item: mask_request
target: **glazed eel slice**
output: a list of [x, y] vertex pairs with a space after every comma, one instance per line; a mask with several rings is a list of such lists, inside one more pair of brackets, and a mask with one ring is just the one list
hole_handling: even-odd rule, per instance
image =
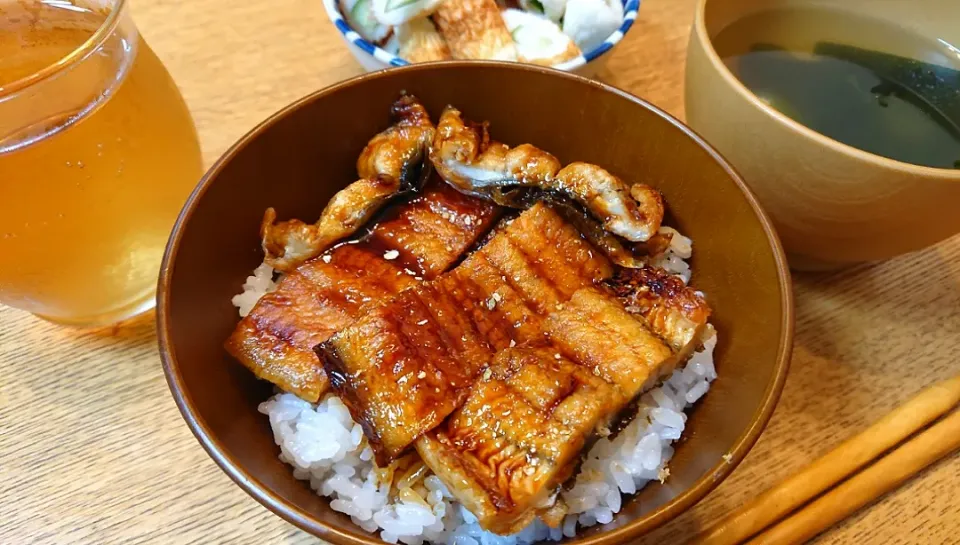
[[399, 196], [420, 190], [429, 179], [431, 171], [425, 158], [435, 133], [435, 129], [424, 106], [413, 96], [404, 93], [390, 108], [394, 123], [369, 141], [357, 160], [357, 172], [360, 178], [335, 194], [329, 201], [315, 224], [307, 224], [297, 218], [277, 223], [277, 213], [272, 207], [266, 210], [261, 226], [261, 242], [265, 257], [264, 262], [277, 270], [289, 272], [307, 261], [320, 255], [337, 243], [350, 237], [366, 224], [384, 207]]
[[337, 246], [285, 275], [275, 291], [264, 296], [246, 317], [242, 319], [224, 346], [229, 353], [258, 376], [308, 401], [317, 402], [327, 391], [330, 384], [313, 348], [370, 310], [423, 279], [435, 278], [454, 264], [496, 221], [499, 211], [491, 204], [462, 194], [442, 183], [433, 183], [412, 200], [398, 205], [361, 240]]
[[375, 309], [316, 348], [335, 390], [363, 428], [381, 468], [408, 450], [419, 437], [434, 428], [464, 402], [478, 378], [499, 351], [512, 346], [543, 342], [543, 319], [569, 300], [577, 291], [612, 277], [612, 265], [549, 207], [538, 203], [506, 225], [456, 268], [437, 279], [406, 290], [389, 303]]
[[672, 372], [683, 357], [659, 338], [642, 320], [627, 311], [617, 297], [606, 289], [586, 288], [577, 291], [567, 304], [544, 319], [545, 346], [534, 348], [517, 347], [500, 352], [490, 369], [485, 372], [464, 403], [442, 425], [424, 435], [415, 443], [418, 453], [485, 529], [507, 536], [521, 530], [539, 515], [549, 524], [561, 521], [564, 505], [551, 503], [561, 485], [573, 475], [582, 455], [597, 438], [610, 435], [610, 428], [641, 394]]
[[[414, 445], [424, 461], [488, 530], [510, 535], [538, 516], [556, 519], [548, 501], [576, 469], [582, 451], [599, 436], [603, 436], [639, 396], [686, 358], [690, 350], [673, 342], [685, 338], [693, 347], [709, 312], [701, 298], [681, 283], [675, 287], [666, 273], [644, 268], [646, 276], [611, 277], [611, 265], [551, 208], [540, 203], [518, 217], [450, 273], [406, 291], [317, 347], [334, 387], [364, 430], [382, 467]], [[703, 325], [676, 332], [679, 318], [663, 319], [679, 300], [703, 305], [690, 320], [702, 320]]]

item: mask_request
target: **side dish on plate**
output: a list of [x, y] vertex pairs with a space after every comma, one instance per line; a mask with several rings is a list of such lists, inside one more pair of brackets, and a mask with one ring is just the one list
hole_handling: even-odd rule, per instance
[[234, 299], [242, 318], [225, 347], [238, 361], [279, 390], [259, 407], [268, 416], [282, 461], [357, 525], [391, 543], [526, 543], [575, 536], [578, 528], [610, 523], [625, 499], [651, 481], [667, 481], [673, 442], [683, 434], [687, 409], [706, 393], [716, 375], [712, 353], [717, 340], [704, 294], [690, 286], [692, 241], [663, 224], [666, 203], [655, 188], [616, 176], [597, 165], [577, 162], [563, 166], [555, 156], [528, 143], [513, 147], [492, 140], [486, 123], [469, 122], [454, 106], [445, 108], [436, 127], [418, 99], [405, 94], [391, 108], [395, 123], [371, 139], [357, 161], [358, 179], [334, 196], [313, 225], [297, 220], [278, 222], [275, 210], [268, 208], [260, 229], [265, 259]]
[[352, 29], [370, 44], [411, 63], [457, 59], [478, 59], [516, 61], [551, 66], [562, 65], [598, 48], [625, 23], [625, 9], [622, 0], [423, 0], [336, 0], [335, 8]]

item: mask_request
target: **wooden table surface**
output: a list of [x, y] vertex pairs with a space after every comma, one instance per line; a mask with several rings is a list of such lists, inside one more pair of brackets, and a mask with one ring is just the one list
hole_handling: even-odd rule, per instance
[[[240, 490], [208, 458], [179, 415], [163, 380], [151, 314], [118, 328], [81, 332], [50, 325], [18, 311], [0, 306], [0, 543], [268, 543], [303, 544], [317, 541], [272, 514]], [[781, 401], [762, 439], [733, 475], [694, 509], [642, 541], [649, 544], [677, 542], [788, 475], [882, 415], [925, 386], [957, 372], [960, 337], [960, 236], [923, 252], [838, 273], [796, 276], [797, 332], [792, 369]], [[173, 74], [194, 114], [208, 164], [256, 123], [296, 98], [360, 72], [325, 15], [320, 0], [132, 0], [134, 15], [144, 35]], [[960, 544], [960, 455], [939, 463], [871, 507], [819, 537], [818, 543]], [[636, 26], [612, 54], [604, 80], [643, 97], [682, 118], [683, 60], [695, 0], [644, 0]]]

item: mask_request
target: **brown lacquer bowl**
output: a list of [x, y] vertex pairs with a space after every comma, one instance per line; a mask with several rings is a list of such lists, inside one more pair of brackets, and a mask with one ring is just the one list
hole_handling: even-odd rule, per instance
[[158, 311], [160, 349], [169, 386], [186, 421], [210, 456], [247, 492], [284, 519], [319, 537], [337, 544], [379, 543], [292, 476], [292, 469], [280, 461], [267, 418], [256, 407], [273, 393], [271, 385], [260, 381], [226, 354], [221, 345], [239, 320], [231, 298], [262, 259], [257, 230], [266, 206], [276, 206], [280, 217], [316, 218], [331, 195], [355, 179], [355, 159], [370, 137], [388, 125], [388, 107], [403, 89], [418, 95], [435, 117], [448, 102], [457, 105], [469, 119], [490, 120], [494, 136], [508, 144], [532, 143], [558, 156], [563, 163], [580, 160], [599, 164], [626, 179], [646, 182], [662, 190], [670, 208], [669, 222], [694, 239], [693, 284], [708, 295], [720, 340], [716, 355], [719, 375], [710, 392], [693, 408], [683, 440], [677, 446], [666, 485], [650, 485], [626, 504], [612, 523], [581, 532], [579, 543], [623, 543], [668, 521], [699, 501], [737, 466], [757, 440], [772, 413], [787, 374], [793, 327], [790, 281], [781, 247], [767, 218], [736, 172], [704, 141], [673, 118], [638, 98], [577, 76], [519, 64], [460, 62], [408, 67], [370, 74], [324, 89], [284, 109], [241, 139], [208, 173], [186, 205], [172, 235], [161, 272]]

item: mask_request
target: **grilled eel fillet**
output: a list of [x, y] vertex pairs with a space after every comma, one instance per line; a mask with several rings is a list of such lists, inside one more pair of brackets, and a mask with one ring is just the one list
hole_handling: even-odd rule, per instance
[[453, 494], [470, 510], [487, 530], [509, 536], [525, 527], [545, 508], [562, 483], [573, 474], [582, 454], [596, 438], [603, 436], [640, 395], [672, 371], [687, 356], [672, 349], [645, 323], [630, 313], [609, 290], [586, 287], [576, 292], [567, 304], [544, 319], [545, 346], [537, 348], [514, 348], [501, 352], [462, 405], [442, 425], [422, 436], [415, 445], [423, 461], [447, 484]]
[[632, 242], [647, 242], [658, 233], [665, 211], [662, 195], [655, 189], [644, 184], [630, 184], [597, 165], [577, 161], [564, 167], [555, 156], [530, 144], [522, 144], [512, 148], [491, 138], [487, 123], [476, 123], [465, 120], [458, 109], [449, 105], [441, 115], [428, 155], [437, 173], [448, 183], [467, 193], [490, 198], [499, 204], [512, 205], [504, 193], [512, 188], [525, 187], [561, 194], [580, 204], [611, 233]]
[[437, 426], [466, 399], [477, 379], [498, 351], [517, 345], [543, 342], [543, 318], [568, 302], [577, 291], [611, 277], [612, 265], [550, 208], [539, 203], [517, 217], [456, 268], [437, 279], [404, 291], [388, 304], [375, 309], [316, 348], [333, 387], [362, 426], [381, 467], [406, 451], [418, 437]]
[[634, 400], [682, 361], [698, 342], [710, 311], [695, 292], [664, 272], [651, 269], [610, 278], [610, 265], [549, 207], [539, 204], [528, 210], [453, 271], [403, 293], [318, 347], [331, 381], [357, 421], [361, 423], [381, 466], [404, 452], [412, 441], [422, 459], [488, 530], [508, 535], [521, 529], [537, 515], [556, 518], [547, 501], [574, 472], [584, 449], [623, 415]]
[[277, 290], [264, 296], [239, 324], [225, 345], [228, 352], [258, 376], [308, 401], [317, 402], [328, 389], [329, 383], [313, 348], [369, 310], [422, 279], [433, 279], [452, 265], [495, 222], [496, 212], [492, 205], [463, 195], [444, 184], [430, 185], [419, 197], [397, 206], [395, 215], [379, 223], [367, 237], [354, 244], [341, 244], [284, 276]]
[[699, 293], [686, 285], [683, 281], [662, 269], [646, 266], [641, 268], [631, 269], [624, 268], [618, 270], [614, 277], [604, 282], [625, 305], [628, 312], [641, 316], [649, 328], [662, 339], [684, 360], [699, 346], [712, 311]]
[[536, 506], [544, 504], [576, 467], [575, 462], [602, 416], [616, 410], [621, 394], [609, 383], [547, 346], [509, 348], [499, 352], [463, 405], [437, 428], [417, 440], [416, 447], [422, 459], [487, 530], [506, 535], [519, 531], [534, 518]]
[[392, 199], [398, 195], [421, 187], [429, 175], [429, 169], [424, 167], [424, 159], [434, 135], [435, 129], [424, 106], [412, 95], [403, 94], [391, 107], [392, 125], [372, 138], [358, 157], [357, 170], [360, 179], [350, 184], [331, 198], [315, 224], [307, 224], [297, 219], [277, 223], [275, 209], [267, 208], [261, 226], [261, 239], [266, 264], [287, 273], [305, 262], [318, 256], [338, 242], [351, 236], [364, 225]]

